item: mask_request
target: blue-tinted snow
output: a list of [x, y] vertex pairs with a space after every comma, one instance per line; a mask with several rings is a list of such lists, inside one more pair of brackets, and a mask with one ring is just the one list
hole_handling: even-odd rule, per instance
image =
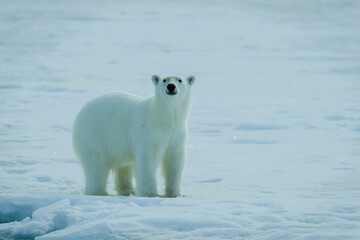
[[[360, 84], [359, 80], [360, 44], [360, 3], [354, 0], [289, 1], [151, 1], [39, 1], [0, 1], [0, 238], [9, 239], [288, 239], [360, 239], [360, 217]], [[183, 198], [176, 199], [124, 197], [103, 197], [83, 196], [83, 176], [72, 150], [71, 141], [72, 122], [81, 106], [93, 96], [116, 89], [144, 96], [152, 94], [153, 88], [150, 78], [152, 74], [166, 75], [173, 74], [197, 76], [193, 107], [189, 125], [188, 158], [183, 177]], [[109, 178], [109, 192], [114, 193], [113, 179]]]

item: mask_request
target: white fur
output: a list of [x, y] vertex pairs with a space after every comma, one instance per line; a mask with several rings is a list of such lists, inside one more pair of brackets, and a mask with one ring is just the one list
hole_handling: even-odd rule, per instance
[[[196, 79], [192, 76], [180, 82], [178, 77], [169, 77], [162, 79], [155, 75], [151, 78], [155, 86], [155, 95], [145, 98], [119, 92], [110, 93], [94, 98], [85, 105], [79, 113], [75, 121], [73, 131], [73, 145], [84, 170], [86, 182], [85, 194], [96, 195], [106, 195], [106, 183], [110, 170], [114, 171], [116, 178], [116, 189], [119, 195], [129, 195], [134, 193], [132, 182], [133, 175], [135, 174], [136, 186], [136, 196], [157, 196], [156, 169], [161, 163], [166, 185], [165, 196], [170, 197], [180, 196], [181, 177], [186, 154], [187, 122], [191, 104], [191, 86]], [[177, 95], [169, 95], [168, 84], [175, 84]]]

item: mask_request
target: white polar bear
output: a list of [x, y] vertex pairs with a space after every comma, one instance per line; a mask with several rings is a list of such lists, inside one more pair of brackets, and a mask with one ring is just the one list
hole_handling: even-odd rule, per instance
[[73, 143], [75, 151], [83, 167], [86, 181], [85, 194], [94, 195], [106, 195], [106, 184], [110, 170], [114, 170], [116, 189], [119, 195], [129, 195], [134, 193], [132, 181], [135, 172], [136, 188], [136, 195], [149, 197], [158, 196], [156, 177], [157, 166], [161, 163], [166, 186], [165, 197], [175, 197], [180, 195], [181, 176], [186, 155], [187, 121], [191, 105], [191, 89], [195, 79], [192, 75], [185, 80], [175, 76], [171, 76], [163, 79], [156, 75], [151, 78], [155, 86], [155, 95], [146, 98], [119, 92], [110, 93], [94, 98], [85, 105], [79, 113], [75, 121], [73, 129]]

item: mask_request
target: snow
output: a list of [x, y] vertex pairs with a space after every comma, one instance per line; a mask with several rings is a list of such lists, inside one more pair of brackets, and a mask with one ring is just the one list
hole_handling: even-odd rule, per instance
[[[33, 212], [31, 216], [19, 221], [10, 222], [0, 225], [0, 231], [5, 238], [38, 237], [37, 239], [141, 239], [147, 238], [152, 239], [203, 239], [207, 238], [214, 239], [224, 238], [235, 239], [247, 238], [254, 239], [321, 239], [351, 239], [357, 236], [359, 216], [357, 215], [358, 207], [342, 206], [333, 207], [325, 206], [321, 208], [312, 207], [314, 199], [304, 200], [300, 212], [295, 207], [290, 210], [283, 207], [274, 197], [262, 196], [246, 196], [242, 199], [237, 199], [181, 198], [175, 199], [123, 197], [42, 196], [23, 195], [2, 196], [1, 202], [6, 204], [8, 209], [25, 209], [32, 205], [37, 205], [38, 209]], [[39, 200], [44, 200], [48, 199], [39, 205]], [[284, 196], [278, 196], [279, 200]]]
[[[358, 30], [360, 19], [360, 3], [354, 0], [326, 0], [297, 2], [284, 0], [226, 1], [102, 1], [0, 1], [0, 239], [277, 239], [355, 239], [360, 239], [360, 81], [360, 34]], [[144, 96], [152, 94], [151, 74], [167, 75], [174, 74], [185, 76], [192, 74], [196, 76], [193, 107], [189, 123], [188, 157], [183, 176], [183, 197], [174, 199], [127, 197], [115, 196], [113, 177], [109, 178], [109, 191], [113, 196], [82, 196], [84, 185], [83, 174], [71, 147], [71, 131], [74, 118], [85, 102], [96, 95], [116, 89]], [[161, 180], [159, 191], [164, 191]]]

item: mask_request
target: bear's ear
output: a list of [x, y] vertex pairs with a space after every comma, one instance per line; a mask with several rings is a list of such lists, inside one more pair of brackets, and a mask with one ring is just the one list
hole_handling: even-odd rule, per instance
[[188, 77], [187, 80], [190, 86], [191, 85], [195, 82], [195, 77], [191, 75], [191, 76]]
[[154, 75], [152, 76], [152, 80], [155, 86], [156, 84], [157, 86], [158, 81], [159, 83], [160, 77], [158, 75]]

